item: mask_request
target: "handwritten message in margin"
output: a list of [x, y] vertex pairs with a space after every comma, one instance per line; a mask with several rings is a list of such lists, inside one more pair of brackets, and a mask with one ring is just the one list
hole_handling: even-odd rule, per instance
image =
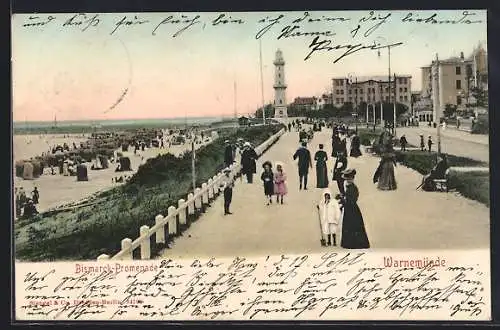
[[490, 306], [489, 251], [461, 251], [457, 252], [419, 254], [415, 253], [394, 254], [347, 252], [330, 252], [320, 255], [271, 256], [253, 259], [247, 258], [196, 260], [170, 260], [99, 262], [16, 264], [16, 318], [25, 320], [295, 320], [490, 320]]

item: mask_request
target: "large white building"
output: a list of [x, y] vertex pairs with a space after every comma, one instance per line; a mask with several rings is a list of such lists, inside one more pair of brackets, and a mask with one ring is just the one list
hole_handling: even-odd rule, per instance
[[335, 107], [340, 107], [346, 103], [350, 103], [354, 105], [363, 103], [374, 104], [380, 102], [394, 102], [394, 96], [397, 103], [402, 103], [410, 108], [411, 104], [411, 75], [396, 75], [391, 77], [389, 87], [389, 80], [388, 76], [350, 77], [336, 77], [332, 79], [333, 103]]
[[473, 51], [471, 55], [466, 58], [462, 52], [459, 57], [455, 57], [444, 59], [438, 59], [433, 61], [427, 66], [421, 67], [422, 75], [422, 99], [428, 99], [427, 104], [431, 103], [433, 110], [431, 121], [436, 121], [437, 118], [442, 116], [443, 111], [447, 105], [455, 106], [460, 111], [466, 109], [467, 105], [476, 102], [473, 98], [471, 90], [476, 87], [488, 91], [488, 77], [487, 54], [483, 46], [480, 43]]
[[282, 51], [278, 49], [276, 55], [274, 62], [275, 70], [275, 75], [274, 79], [275, 81], [273, 87], [275, 92], [274, 105], [274, 114], [275, 118], [284, 118], [288, 117], [287, 114], [286, 89], [287, 87], [285, 83], [285, 73], [284, 68], [285, 62], [283, 56]]

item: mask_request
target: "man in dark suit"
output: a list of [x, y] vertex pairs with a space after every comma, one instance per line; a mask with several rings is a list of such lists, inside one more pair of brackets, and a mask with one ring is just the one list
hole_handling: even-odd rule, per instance
[[234, 162], [234, 157], [233, 146], [231, 145], [229, 140], [226, 140], [225, 143], [225, 150], [224, 154], [225, 166], [228, 167]]
[[312, 166], [312, 161], [310, 152], [307, 148], [307, 143], [302, 142], [301, 147], [297, 150], [293, 156], [294, 161], [298, 158], [298, 167], [300, 187], [301, 190], [303, 186], [305, 191], [307, 189], [308, 171]]

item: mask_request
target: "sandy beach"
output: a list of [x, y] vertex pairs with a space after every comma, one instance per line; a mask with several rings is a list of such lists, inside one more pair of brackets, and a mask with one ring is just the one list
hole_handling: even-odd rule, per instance
[[[162, 149], [158, 148], [148, 148], [144, 151], [138, 151], [135, 156], [133, 151], [122, 152], [123, 156], [130, 158], [132, 171], [124, 172], [115, 172], [116, 164], [110, 163], [109, 169], [97, 170], [90, 170], [91, 164], [88, 164], [88, 177], [89, 181], [78, 182], [75, 176], [69, 176], [45, 174], [33, 180], [25, 180], [14, 175], [14, 187], [23, 187], [29, 197], [35, 186], [36, 186], [40, 193], [40, 199], [37, 208], [40, 213], [69, 203], [73, 203], [89, 197], [94, 194], [108, 189], [121, 184], [112, 182], [112, 178], [123, 176], [130, 176], [134, 174], [142, 163], [161, 154], [167, 153], [171, 153], [177, 156], [191, 148], [191, 143], [187, 143], [183, 145], [173, 145], [169, 148]], [[88, 139], [86, 137], [71, 135], [65, 135], [18, 135], [14, 136], [14, 161], [25, 159], [39, 155], [49, 149], [49, 146], [66, 143], [70, 145], [74, 142], [78, 144]], [[197, 144], [196, 149], [213, 141], [209, 138], [202, 144]]]

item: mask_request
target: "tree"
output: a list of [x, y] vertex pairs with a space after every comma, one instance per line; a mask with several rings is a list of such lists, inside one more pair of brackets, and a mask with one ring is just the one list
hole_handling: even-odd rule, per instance
[[477, 87], [473, 87], [472, 89], [471, 87], [472, 96], [474, 97], [476, 101], [476, 105], [482, 107], [487, 106], [488, 102], [488, 97], [487, 93], [484, 89]]
[[[272, 104], [268, 104], [266, 105], [265, 106], [265, 116], [267, 118], [265, 119], [274, 117], [274, 108]], [[255, 112], [255, 117], [258, 118], [262, 118], [262, 107]]]
[[[393, 103], [382, 102], [383, 115], [383, 119], [384, 121], [392, 123], [394, 118], [393, 119], [394, 115], [393, 113], [394, 111], [394, 107]], [[399, 118], [402, 114], [406, 113], [409, 109], [405, 104], [397, 103], [396, 104], [396, 117]], [[376, 105], [376, 118], [380, 118], [380, 103], [379, 101]]]
[[446, 104], [443, 112], [444, 116], [448, 118], [453, 116], [456, 112], [458, 107], [452, 104]]

